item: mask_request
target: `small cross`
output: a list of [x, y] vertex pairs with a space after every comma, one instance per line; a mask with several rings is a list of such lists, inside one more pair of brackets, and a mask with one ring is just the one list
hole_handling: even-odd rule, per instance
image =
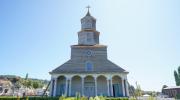
[[90, 7], [89, 5], [85, 8], [88, 8], [88, 12]]

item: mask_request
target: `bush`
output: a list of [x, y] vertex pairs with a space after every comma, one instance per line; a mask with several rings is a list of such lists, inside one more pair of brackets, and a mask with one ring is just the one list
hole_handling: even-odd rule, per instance
[[101, 99], [97, 96], [93, 99], [95, 100], [99, 100]]
[[83, 97], [82, 95], [81, 100], [88, 100], [88, 98], [84, 96]]
[[[114, 97], [106, 98], [105, 100], [129, 100], [127, 97], [112, 98]], [[131, 100], [131, 99], [130, 99]]]
[[63, 95], [59, 97], [59, 100], [64, 100], [65, 98], [65, 96]]
[[99, 95], [99, 99], [102, 100], [106, 100], [106, 97], [100, 96]]
[[22, 98], [18, 97], [14, 97], [2, 96], [1, 98], [0, 96], [0, 100], [59, 100], [59, 97], [23, 97], [25, 98], [21, 97]]
[[90, 97], [89, 100], [94, 100], [94, 98], [92, 97]]
[[76, 100], [80, 100], [81, 98], [80, 93], [77, 92], [76, 95]]
[[[66, 96], [56, 97], [27, 97], [21, 98], [23, 97], [19, 98], [21, 97], [7, 97], [9, 96], [0, 97], [0, 100], [88, 100], [88, 98], [83, 96], [81, 97], [77, 95], [77, 97], [73, 98], [75, 97], [69, 98], [64, 97]], [[96, 98], [90, 97], [89, 100], [136, 100], [134, 99], [129, 99], [125, 97], [121, 98], [112, 98], [114, 97], [110, 98], [106, 98], [102, 96], [97, 97], [99, 96], [94, 97]]]
[[180, 94], [177, 94], [176, 97], [176, 99], [180, 99]]

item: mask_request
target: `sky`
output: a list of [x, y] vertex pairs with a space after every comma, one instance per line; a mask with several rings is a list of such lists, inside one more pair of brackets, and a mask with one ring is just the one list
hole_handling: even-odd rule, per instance
[[70, 45], [77, 44], [78, 40], [77, 33], [80, 29], [80, 20], [87, 12], [86, 6], [91, 5], [90, 12], [97, 20], [97, 29], [100, 33], [100, 44], [108, 45], [108, 58], [115, 63], [129, 72], [128, 77], [129, 84], [135, 85], [136, 81], [140, 85], [143, 90], [160, 91], [163, 85], [174, 86], [175, 82], [173, 73], [180, 65], [180, 5], [180, 0], [0, 0], [0, 75], [17, 75], [23, 77], [28, 73], [29, 77], [41, 79], [50, 79], [50, 71], [67, 61], [70, 57]]

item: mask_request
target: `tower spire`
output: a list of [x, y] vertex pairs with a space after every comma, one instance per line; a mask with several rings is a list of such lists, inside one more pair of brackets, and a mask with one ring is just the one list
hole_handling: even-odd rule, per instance
[[88, 9], [88, 11], [86, 15], [86, 16], [90, 16], [89, 9], [92, 8], [88, 5], [86, 8]]
[[82, 31], [78, 32], [78, 44], [81, 45], [90, 45], [90, 46], [94, 45], [99, 44], [99, 34], [101, 34], [97, 31], [96, 30], [96, 19], [92, 16], [90, 15], [89, 10], [90, 6], [88, 6], [86, 7], [88, 11], [87, 12], [86, 16], [84, 16], [81, 20], [81, 30]]

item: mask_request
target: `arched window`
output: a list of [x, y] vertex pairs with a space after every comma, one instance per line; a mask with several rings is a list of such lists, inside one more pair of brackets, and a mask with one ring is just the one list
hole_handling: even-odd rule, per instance
[[85, 67], [86, 71], [93, 71], [93, 66], [92, 62], [88, 61], [87, 63], [86, 61]]

